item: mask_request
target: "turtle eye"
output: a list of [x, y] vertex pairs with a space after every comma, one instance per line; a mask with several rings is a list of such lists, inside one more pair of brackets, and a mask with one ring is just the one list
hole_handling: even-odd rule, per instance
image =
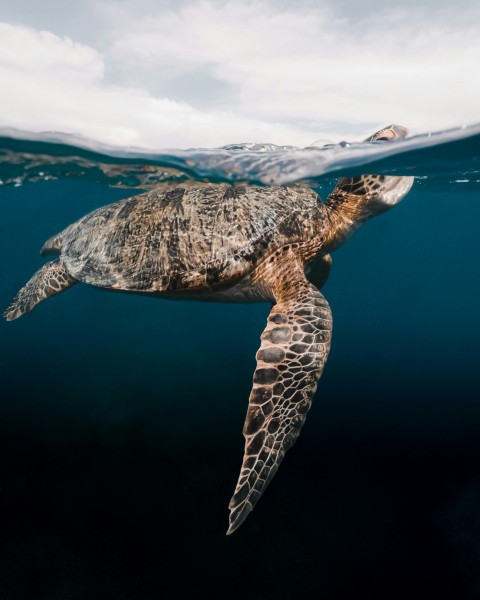
[[382, 137], [380, 137], [375, 140], [376, 141], [389, 141], [392, 139], [385, 136]]

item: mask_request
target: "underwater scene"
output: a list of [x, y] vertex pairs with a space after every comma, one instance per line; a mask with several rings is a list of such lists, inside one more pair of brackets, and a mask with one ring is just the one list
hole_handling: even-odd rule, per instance
[[252, 513], [234, 535], [226, 536], [229, 500], [235, 488], [245, 446], [242, 434], [257, 352], [270, 309], [269, 303], [182, 302], [107, 291], [83, 283], [51, 298], [17, 321], [0, 321], [0, 600], [211, 598], [291, 599], [317, 596], [326, 600], [363, 596], [373, 599], [480, 598], [480, 317], [480, 125], [385, 142], [319, 142], [307, 148], [258, 143], [170, 152], [121, 151], [71, 136], [0, 130], [0, 301], [4, 311], [18, 291], [45, 262], [39, 253], [45, 241], [97, 208], [166, 184], [202, 182], [268, 186], [306, 184], [326, 200], [339, 177], [367, 174], [415, 176], [413, 187], [401, 203], [366, 223], [334, 253], [331, 273], [322, 291], [334, 314], [331, 351], [302, 432]]

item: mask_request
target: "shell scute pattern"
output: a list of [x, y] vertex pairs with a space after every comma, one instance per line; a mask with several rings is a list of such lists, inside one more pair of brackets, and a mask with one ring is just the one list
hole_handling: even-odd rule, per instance
[[238, 189], [225, 184], [213, 186], [202, 186], [197, 183], [195, 187], [162, 188], [98, 209], [64, 230], [62, 251], [67, 269], [77, 279], [97, 286], [132, 291], [155, 292], [202, 288], [231, 283], [251, 272], [270, 249], [294, 241], [301, 242], [310, 235], [308, 223], [318, 216], [323, 206], [317, 195], [307, 188], [295, 188], [294, 195], [289, 188], [265, 188], [252, 186]]

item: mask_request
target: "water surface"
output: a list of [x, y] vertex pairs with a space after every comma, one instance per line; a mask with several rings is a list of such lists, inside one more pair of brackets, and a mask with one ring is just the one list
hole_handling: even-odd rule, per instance
[[418, 178], [408, 197], [391, 211], [367, 223], [333, 257], [333, 270], [324, 291], [333, 310], [334, 330], [331, 354], [302, 434], [251, 516], [234, 536], [226, 537], [227, 505], [238, 475], [243, 451], [242, 429], [258, 345], [268, 312], [267, 304], [237, 305], [171, 302], [124, 294], [111, 294], [82, 284], [47, 301], [15, 323], [0, 322], [0, 528], [0, 597], [35, 600], [102, 598], [145, 600], [171, 595], [180, 598], [307, 598], [312, 587], [326, 600], [367, 595], [371, 598], [477, 598], [480, 594], [480, 389], [479, 350], [480, 179], [478, 127], [406, 142], [368, 149], [348, 146], [306, 150], [266, 147], [195, 151], [158, 157], [118, 156], [52, 140], [1, 138], [0, 301], [3, 307], [42, 263], [38, 251], [46, 239], [89, 211], [172, 178], [291, 183], [305, 178], [325, 194], [340, 174], [371, 171], [413, 174]]

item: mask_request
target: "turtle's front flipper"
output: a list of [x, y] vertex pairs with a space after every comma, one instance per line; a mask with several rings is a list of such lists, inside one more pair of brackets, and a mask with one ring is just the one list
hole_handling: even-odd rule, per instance
[[60, 292], [77, 283], [77, 279], [73, 278], [66, 270], [60, 258], [54, 261], [47, 263], [41, 268], [34, 275], [16, 295], [11, 304], [4, 313], [5, 319], [9, 321], [13, 320], [32, 310], [35, 305], [49, 297]]
[[276, 301], [268, 318], [267, 326], [261, 337], [261, 345], [256, 357], [257, 365], [244, 430], [246, 442], [243, 463], [236, 489], [229, 506], [231, 511], [228, 535], [236, 530], [251, 511], [274, 475], [286, 452], [295, 441], [304, 422], [329, 352], [332, 326], [331, 312], [328, 303], [320, 292], [306, 280], [301, 266], [294, 255], [286, 255], [262, 274], [259, 281], [269, 286]]

